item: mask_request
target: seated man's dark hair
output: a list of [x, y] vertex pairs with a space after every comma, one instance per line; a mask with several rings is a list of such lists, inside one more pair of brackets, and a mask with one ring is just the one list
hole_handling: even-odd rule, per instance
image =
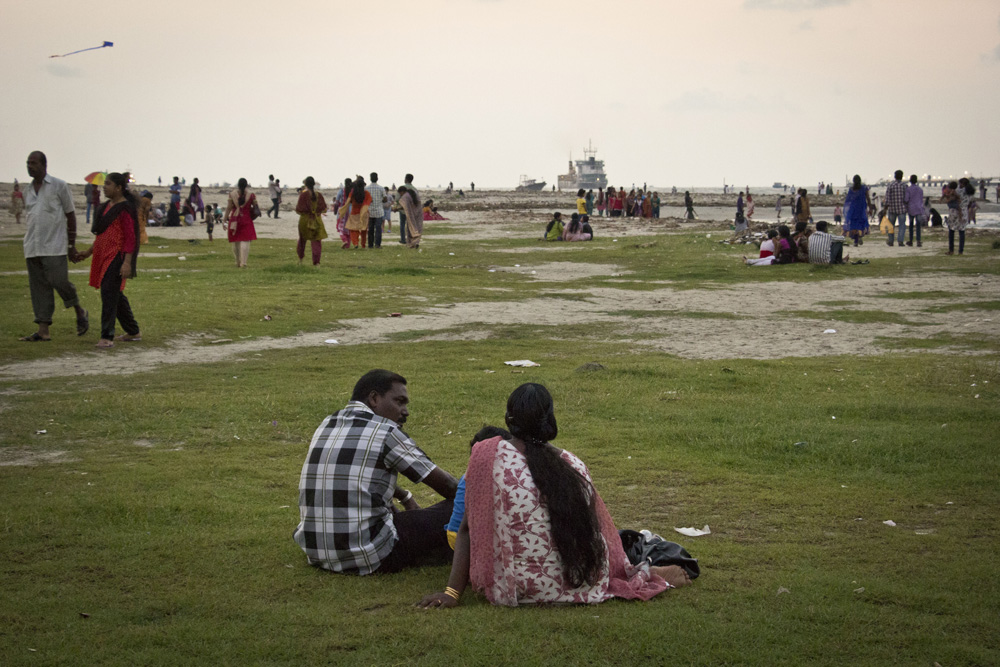
[[826, 220], [821, 220], [815, 223], [816, 231], [821, 232], [827, 232], [828, 224]]
[[795, 225], [795, 229], [796, 233], [802, 232], [806, 230], [807, 226], [807, 221], [798, 221]]
[[373, 391], [381, 396], [389, 392], [394, 384], [399, 383], [405, 385], [407, 382], [405, 378], [398, 374], [384, 369], [373, 369], [364, 374], [355, 385], [351, 399], [353, 401], [365, 401]]
[[500, 427], [488, 425], [484, 425], [473, 437], [470, 443], [470, 448], [479, 442], [491, 439], [498, 436], [509, 440], [512, 436], [508, 431]]

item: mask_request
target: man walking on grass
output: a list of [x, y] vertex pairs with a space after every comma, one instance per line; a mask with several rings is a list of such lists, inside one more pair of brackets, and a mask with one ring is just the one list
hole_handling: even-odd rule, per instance
[[[921, 228], [926, 220], [926, 215], [923, 190], [919, 185], [917, 175], [913, 174], [910, 178], [910, 184], [905, 191], [905, 202], [910, 224], [910, 230], [909, 239], [906, 243], [907, 246], [913, 246], [914, 232], [916, 235], [916, 243], [918, 247], [922, 246], [921, 237]], [[900, 244], [902, 244], [902, 235], [900, 235]]]
[[[400, 207], [400, 220], [399, 224], [400, 230], [400, 244], [408, 244], [407, 234], [406, 215], [404, 210]], [[411, 174], [406, 174], [404, 178], [404, 185], [411, 193], [416, 191], [412, 183], [414, 176]], [[414, 202], [418, 209], [420, 208], [420, 202]]]
[[[294, 532], [294, 539], [307, 555], [308, 564], [336, 572], [358, 574], [389, 573], [424, 564], [450, 564], [452, 555], [444, 527], [450, 520], [458, 482], [451, 475], [436, 466], [402, 429], [409, 415], [406, 379], [388, 370], [375, 369], [362, 376], [356, 384], [350, 401], [343, 410], [326, 417], [314, 434], [301, 472], [299, 490], [300, 523]], [[422, 510], [411, 493], [396, 486], [399, 472], [415, 483], [422, 482], [446, 499]], [[405, 511], [397, 510], [392, 501], [397, 500]]]
[[372, 201], [369, 208], [368, 239], [368, 248], [381, 248], [381, 241], [384, 216], [384, 209], [385, 189], [378, 184], [378, 174], [375, 172], [370, 172], [370, 184], [365, 188], [371, 195]]
[[278, 218], [280, 199], [280, 187], [279, 182], [275, 179], [273, 175], [269, 175], [268, 188], [269, 197], [272, 202], [272, 207], [267, 212], [267, 216], [271, 217], [272, 211], [276, 220]]
[[77, 253], [75, 248], [76, 230], [75, 208], [67, 182], [47, 174], [47, 159], [43, 152], [34, 151], [27, 158], [27, 170], [32, 179], [24, 193], [26, 216], [26, 233], [23, 242], [32, 303], [37, 331], [19, 339], [26, 342], [50, 341], [50, 328], [55, 307], [54, 291], [58, 292], [66, 308], [74, 307], [77, 318], [77, 335], [84, 335], [89, 327], [88, 312], [81, 307], [75, 287], [68, 278], [68, 259], [76, 261]]
[[[888, 221], [895, 226], [896, 238], [900, 247], [904, 246], [905, 234], [905, 226], [907, 214], [906, 197], [906, 186], [902, 181], [904, 172], [898, 169], [894, 174], [894, 181], [889, 184], [886, 193], [886, 204]], [[890, 233], [887, 239], [887, 245], [893, 246], [894, 236]]]

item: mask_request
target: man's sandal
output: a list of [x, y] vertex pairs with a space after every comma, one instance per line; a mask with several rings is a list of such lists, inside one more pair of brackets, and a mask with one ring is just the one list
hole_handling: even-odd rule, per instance
[[77, 327], [77, 336], [83, 336], [88, 332], [89, 328], [89, 313], [85, 310], [82, 316], [78, 316], [76, 321]]
[[37, 332], [19, 338], [20, 341], [27, 342], [48, 342], [52, 339], [43, 337]]

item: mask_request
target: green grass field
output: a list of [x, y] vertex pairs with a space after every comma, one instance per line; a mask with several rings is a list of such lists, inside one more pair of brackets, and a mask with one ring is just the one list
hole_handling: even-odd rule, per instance
[[[566, 254], [503, 254], [503, 248], [539, 245], [529, 241], [435, 241], [431, 232], [424, 251], [340, 252], [327, 245], [321, 269], [296, 265], [292, 241], [255, 241], [246, 272], [234, 269], [227, 244], [152, 240], [185, 257], [145, 257], [127, 291], [143, 329], [144, 343], [96, 353], [98, 298], [82, 274], [72, 276], [95, 323], [87, 337], [75, 338], [71, 314], [58, 310], [51, 343], [26, 345], [15, 340], [33, 327], [20, 243], [0, 242], [0, 365], [21, 368], [38, 359], [83, 360], [106, 374], [0, 376], [0, 566], [0, 665], [377, 664], [517, 664], [1000, 665], [1000, 461], [998, 455], [1000, 360], [997, 337], [885, 339], [886, 355], [704, 360], [680, 358], [620, 343], [615, 324], [538, 326], [505, 323], [504, 313], [521, 301], [606, 287], [643, 292], [667, 281], [675, 289], [829, 281], [831, 297], [822, 317], [848, 322], [899, 324], [913, 319], [852, 304], [838, 289], [852, 277], [997, 276], [1000, 264], [990, 238], [971, 238], [965, 258], [920, 256], [854, 267], [793, 266], [761, 271], [738, 266], [742, 250], [706, 241], [704, 234], [674, 234], [649, 247], [604, 239]], [[522, 381], [544, 382], [556, 400], [560, 445], [584, 459], [619, 528], [648, 528], [685, 545], [701, 563], [703, 577], [644, 604], [615, 601], [592, 607], [496, 609], [469, 590], [453, 611], [418, 611], [413, 603], [446, 584], [445, 567], [364, 578], [332, 575], [309, 567], [293, 540], [299, 471], [312, 432], [325, 416], [343, 406], [357, 377], [376, 366], [406, 375], [412, 400], [408, 431], [434, 461], [457, 476], [465, 470], [470, 436], [484, 423], [502, 423], [505, 398]], [[452, 340], [424, 340], [436, 331], [399, 332], [383, 343], [268, 349], [204, 363], [169, 364], [122, 376], [136, 350], [291, 336], [332, 330], [347, 319], [420, 314], [425, 308], [469, 301], [497, 302], [495, 334], [480, 340], [461, 325], [448, 331]], [[487, 268], [555, 261], [613, 264], [628, 272], [629, 283], [606, 276], [547, 282]], [[932, 298], [945, 316], [959, 297], [944, 290], [896, 294], [887, 307]], [[668, 316], [719, 328], [742, 319], [676, 310], [665, 305]], [[995, 318], [998, 294], [983, 294], [965, 307]], [[812, 308], [787, 300], [779, 303], [783, 316], [817, 317]], [[687, 539], [671, 528], [706, 524], [713, 535]], [[516, 371], [502, 361], [528, 358], [542, 366]], [[643, 318], [647, 313], [622, 303], [616, 317]], [[418, 501], [432, 503], [432, 491], [416, 486]], [[959, 344], [971, 354], [941, 353]], [[588, 361], [605, 369], [579, 370]]]

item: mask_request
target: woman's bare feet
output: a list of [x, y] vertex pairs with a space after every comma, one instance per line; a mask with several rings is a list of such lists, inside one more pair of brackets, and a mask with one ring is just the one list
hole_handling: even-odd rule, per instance
[[665, 580], [673, 587], [682, 587], [690, 584], [691, 580], [686, 571], [679, 566], [673, 565], [668, 566], [650, 566], [650, 572], [659, 576]]

